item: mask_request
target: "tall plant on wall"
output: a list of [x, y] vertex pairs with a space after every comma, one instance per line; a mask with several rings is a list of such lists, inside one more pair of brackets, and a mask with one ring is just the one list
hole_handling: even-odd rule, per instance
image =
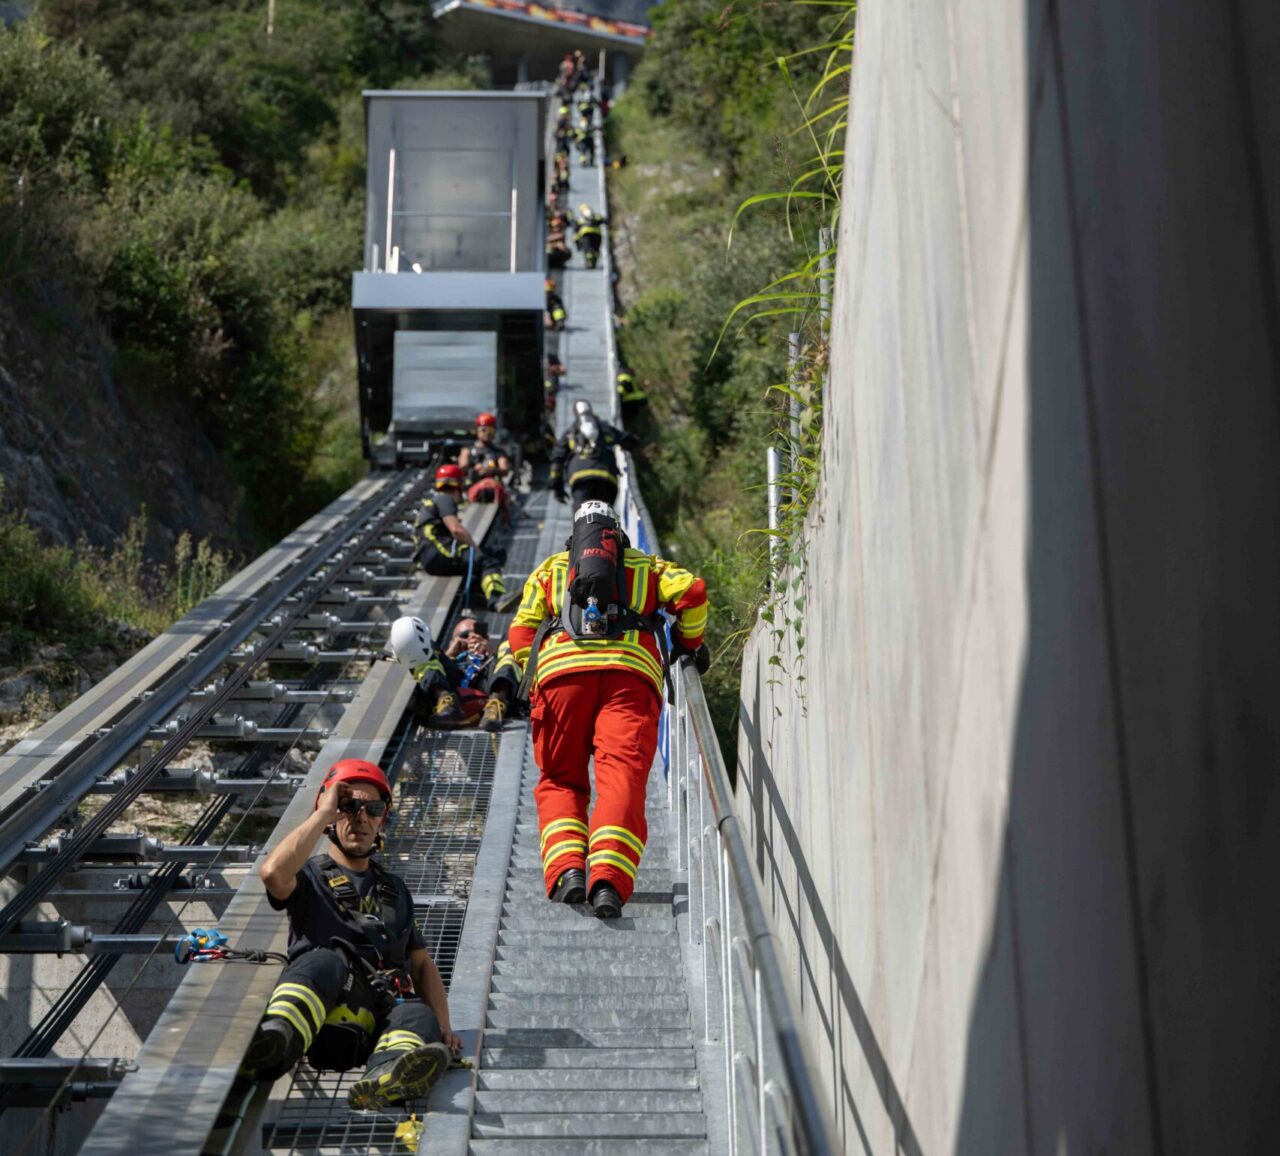
[[[743, 215], [762, 206], [783, 207], [789, 235], [803, 243], [804, 261], [737, 303], [725, 321], [720, 340], [766, 318], [785, 318], [790, 322], [788, 379], [769, 386], [767, 402], [774, 417], [773, 439], [779, 467], [770, 497], [775, 516], [759, 533], [768, 545], [773, 583], [760, 615], [780, 641], [790, 635], [801, 658], [804, 651], [804, 580], [803, 523], [815, 496], [819, 474], [823, 397], [829, 361], [831, 295], [834, 277], [857, 0], [795, 0], [801, 4], [833, 10], [828, 35], [822, 43], [775, 60], [797, 102], [803, 120], [795, 132], [806, 139], [808, 156], [786, 190], [760, 193], [744, 199], [734, 215], [734, 228]], [[807, 93], [801, 93], [792, 76], [796, 60], [817, 55], [823, 58], [822, 74]], [[804, 670], [789, 672], [802, 689]], [[780, 666], [783, 662], [776, 652], [770, 662]]]

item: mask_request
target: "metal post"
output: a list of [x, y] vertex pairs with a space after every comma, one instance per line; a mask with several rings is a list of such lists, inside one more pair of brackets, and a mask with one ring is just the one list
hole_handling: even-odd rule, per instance
[[780, 520], [780, 479], [781, 469], [780, 454], [776, 447], [771, 446], [767, 451], [767, 491], [770, 567], [771, 577], [775, 579], [780, 568], [781, 546], [778, 536]]
[[396, 150], [393, 146], [389, 151], [386, 235], [385, 255], [387, 263], [386, 267], [388, 272], [394, 271], [391, 267], [393, 247], [392, 240]]
[[799, 466], [800, 422], [800, 403], [797, 396], [798, 379], [797, 368], [800, 355], [801, 337], [800, 332], [790, 332], [788, 336], [788, 388], [793, 392], [789, 398], [790, 424], [790, 469], [794, 479], [798, 471]]
[[731, 969], [733, 965], [730, 944], [732, 936], [728, 852], [722, 840], [718, 840], [720, 851], [719, 855], [721, 930], [721, 974], [722, 1004], [725, 1020], [725, 1060], [729, 1113], [729, 1156], [735, 1156], [737, 1148], [737, 1092], [733, 1061], [735, 1049], [734, 1010]]
[[760, 969], [754, 962], [753, 952], [753, 981], [755, 1000], [757, 1067], [757, 1081], [760, 1149], [762, 1156], [767, 1156], [768, 1148], [766, 1128], [766, 1114], [763, 1029], [763, 1004]]
[[828, 228], [821, 228], [819, 232], [820, 257], [819, 262], [819, 299], [820, 333], [824, 340], [829, 339], [831, 304], [831, 270], [830, 251], [832, 247], [832, 231]]

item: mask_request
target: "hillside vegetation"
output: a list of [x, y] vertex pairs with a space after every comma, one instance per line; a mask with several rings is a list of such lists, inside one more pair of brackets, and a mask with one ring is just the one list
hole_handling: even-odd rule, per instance
[[[265, 26], [266, 5], [201, 0], [42, 0], [33, 19], [0, 31], [0, 333], [0, 374], [19, 411], [5, 418], [12, 462], [53, 461], [57, 487], [101, 515], [105, 489], [133, 509], [116, 519], [123, 538], [73, 546], [24, 522], [20, 488], [0, 489], [0, 623], [6, 643], [0, 664], [23, 660], [46, 642], [81, 647], [120, 633], [113, 622], [151, 632], [212, 588], [228, 566], [225, 550], [250, 558], [350, 484], [362, 468], [355, 411], [355, 376], [348, 292], [363, 233], [363, 87], [475, 87], [475, 78], [443, 69], [427, 7], [397, 0], [293, 0], [279, 4], [271, 36]], [[164, 489], [166, 476], [186, 492], [186, 508], [221, 503], [236, 507], [206, 520], [222, 529], [217, 550], [147, 519], [139, 504]], [[56, 462], [96, 456], [98, 464], [80, 480]], [[103, 444], [107, 431], [139, 445]]]
[[114, 346], [113, 377], [133, 395], [178, 398], [232, 467], [258, 545], [275, 539], [350, 481], [360, 459], [351, 410], [355, 385], [350, 367], [349, 273], [358, 264], [363, 223], [363, 87], [406, 83], [468, 85], [466, 77], [441, 77], [432, 26], [421, 4], [295, 0], [279, 4], [272, 35], [267, 36], [264, 5], [188, 0], [43, 0], [35, 19], [0, 33], [0, 291], [14, 296], [53, 276], [71, 290], [85, 313], [103, 322]]

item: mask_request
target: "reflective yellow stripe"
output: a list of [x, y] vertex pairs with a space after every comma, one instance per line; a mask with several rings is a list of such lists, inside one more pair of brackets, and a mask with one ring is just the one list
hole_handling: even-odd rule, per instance
[[306, 1017], [301, 1010], [294, 1005], [287, 1002], [269, 1003], [266, 1013], [267, 1018], [277, 1016], [285, 1019], [298, 1030], [304, 1041], [304, 1050], [308, 1049], [314, 1036], [314, 1030], [307, 1021]]
[[317, 1028], [324, 1022], [325, 1014], [323, 1002], [316, 993], [304, 985], [285, 981], [277, 984], [272, 996], [273, 1001], [287, 994], [300, 997], [313, 1014], [314, 1021]]
[[539, 682], [555, 674], [571, 669], [588, 669], [604, 667], [622, 667], [636, 671], [660, 685], [662, 674], [660, 662], [640, 647], [628, 648], [615, 643], [613, 648], [576, 648], [567, 652], [559, 649], [544, 655], [540, 660], [536, 676]]
[[615, 826], [603, 826], [591, 835], [591, 844], [593, 848], [598, 841], [612, 839], [623, 843], [635, 851], [638, 857], [643, 854], [645, 844], [633, 833], [623, 828]]
[[588, 827], [586, 823], [576, 818], [569, 817], [553, 821], [542, 829], [540, 837], [540, 848], [545, 848], [548, 839], [553, 835], [564, 830], [573, 830], [584, 835], [588, 834]]
[[560, 615], [563, 609], [568, 570], [567, 557], [564, 562], [553, 565], [551, 573], [552, 581], [551, 607], [553, 614]]
[[586, 841], [581, 839], [569, 839], [554, 844], [543, 853], [543, 860], [544, 868], [557, 857], [567, 851], [577, 851], [585, 854], [587, 847]]
[[594, 852], [588, 856], [588, 863], [592, 867], [602, 864], [616, 866], [633, 879], [636, 877], [636, 864], [617, 852], [609, 851]]
[[572, 486], [585, 479], [604, 479], [612, 481], [616, 480], [615, 474], [611, 470], [600, 468], [587, 468], [574, 471], [569, 478], [569, 485]]
[[708, 617], [708, 606], [704, 604], [701, 606], [688, 609], [679, 614], [678, 627], [681, 633], [687, 635], [695, 635], [701, 633], [705, 627]]
[[628, 563], [628, 567], [632, 572], [632, 590], [630, 602], [631, 606], [639, 612], [644, 613], [647, 604], [650, 572], [650, 566], [647, 560], [643, 562]]
[[385, 1033], [378, 1042], [378, 1050], [383, 1050], [387, 1045], [406, 1043], [410, 1046], [415, 1047], [425, 1045], [426, 1040], [416, 1033], [405, 1030], [396, 1030]]
[[570, 853], [582, 854], [586, 850], [585, 843], [576, 841], [557, 844], [548, 855], [544, 856], [543, 863], [544, 871], [550, 868], [551, 864], [558, 858]]
[[377, 1023], [372, 1011], [363, 1008], [353, 1009], [344, 1005], [337, 1005], [328, 1015], [325, 1022], [329, 1024], [341, 1024], [354, 1023], [371, 1035], [377, 1030]]

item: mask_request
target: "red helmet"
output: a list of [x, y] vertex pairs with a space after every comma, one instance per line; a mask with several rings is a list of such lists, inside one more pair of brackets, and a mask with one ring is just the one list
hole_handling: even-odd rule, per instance
[[495, 415], [493, 413], [485, 412], [479, 414], [476, 419], [476, 424], [477, 428], [484, 427], [496, 428], [497, 422]]
[[443, 487], [456, 486], [460, 487], [464, 480], [464, 472], [457, 464], [449, 463], [439, 466], [435, 473], [435, 484], [438, 489]]
[[365, 782], [374, 785], [389, 803], [392, 797], [391, 787], [383, 771], [376, 765], [365, 760], [349, 758], [340, 760], [332, 765], [326, 775], [318, 792], [315, 806], [319, 806], [320, 799], [326, 790], [341, 783]]

